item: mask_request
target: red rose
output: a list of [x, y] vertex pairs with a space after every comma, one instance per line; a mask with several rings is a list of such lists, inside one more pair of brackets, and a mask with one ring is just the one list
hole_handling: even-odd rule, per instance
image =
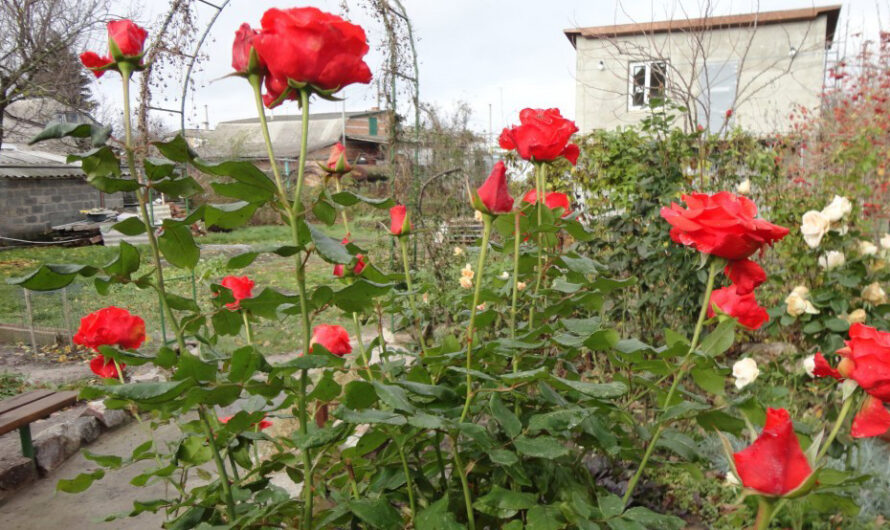
[[125, 309], [110, 306], [92, 313], [82, 318], [78, 332], [73, 337], [74, 342], [97, 351], [99, 346], [118, 346], [124, 349], [135, 349], [140, 347], [145, 340], [145, 324], [142, 318], [131, 314]]
[[746, 294], [755, 290], [753, 289], [766, 281], [767, 276], [764, 270], [756, 263], [748, 259], [730, 261], [726, 266], [724, 272], [730, 279], [732, 283], [736, 286], [738, 294]]
[[353, 169], [348, 162], [345, 155], [346, 151], [344, 146], [338, 141], [331, 149], [330, 155], [324, 167], [328, 172], [340, 175], [346, 174]]
[[407, 209], [405, 205], [397, 205], [390, 208], [391, 224], [390, 230], [392, 235], [396, 236], [400, 236], [409, 234], [413, 227], [408, 217]]
[[316, 343], [322, 345], [331, 353], [338, 356], [342, 356], [351, 353], [352, 349], [347, 331], [342, 326], [322, 324], [314, 328], [312, 338], [310, 344], [310, 354], [312, 350], [311, 345]]
[[242, 75], [257, 74], [261, 75], [265, 73], [265, 65], [259, 55], [255, 54], [254, 41], [259, 32], [251, 28], [249, 24], [243, 23], [236, 32], [232, 50], [232, 67], [237, 73]]
[[564, 157], [575, 166], [580, 152], [577, 145], [568, 143], [571, 137], [578, 129], [573, 121], [563, 118], [558, 109], [537, 109], [525, 108], [520, 113], [520, 119], [521, 125], [503, 129], [499, 139], [499, 144], [503, 149], [516, 150], [521, 158], [531, 161], [542, 162], [552, 161], [560, 157]]
[[[108, 379], [118, 379], [120, 376], [118, 371], [112, 359], [106, 359], [103, 355], [99, 354], [91, 360], [90, 365], [91, 371], [100, 377]], [[123, 363], [119, 364], [121, 371], [127, 366]]]
[[850, 341], [846, 341], [848, 352], [845, 359], [839, 367], [842, 374], [846, 377], [855, 380], [865, 392], [885, 402], [890, 402], [890, 334], [860, 323], [854, 323], [849, 330]]
[[[363, 254], [356, 254], [357, 264], [352, 268], [352, 273], [357, 276], [363, 271], [367, 264], [364, 258]], [[340, 278], [344, 277], [345, 268], [343, 264], [334, 264], [333, 276]], [[340, 243], [345, 246], [350, 243], [349, 237], [344, 237]]]
[[[563, 209], [562, 217], [568, 216], [571, 212], [570, 202], [568, 197], [566, 194], [555, 192], [546, 193], [544, 202], [547, 207], [552, 210], [559, 208]], [[530, 190], [525, 195], [522, 200], [527, 203], [535, 203], [537, 199], [537, 190]]]
[[103, 57], [91, 51], [87, 51], [80, 55], [80, 59], [83, 65], [87, 68], [94, 74], [96, 78], [100, 78], [110, 66], [114, 64], [114, 61], [109, 57]]
[[[264, 418], [260, 422], [253, 424], [252, 427], [260, 431], [264, 430], [267, 428], [272, 426], [273, 424], [272, 422]], [[227, 424], [234, 416], [227, 416], [225, 417], [219, 417], [218, 421], [223, 424]]]
[[370, 69], [363, 59], [369, 49], [364, 31], [360, 26], [347, 22], [338, 16], [321, 11], [313, 7], [282, 9], [273, 8], [265, 12], [261, 20], [262, 30], [255, 40], [254, 45], [259, 55], [266, 64], [271, 76], [277, 78], [279, 83], [293, 82], [304, 83], [325, 91], [335, 91], [353, 83], [369, 83], [371, 79]]
[[672, 225], [670, 236], [675, 242], [688, 246], [693, 246], [698, 251], [731, 260], [739, 260], [747, 258], [763, 247], [781, 239], [789, 233], [788, 229], [755, 217], [757, 209], [753, 202], [745, 197], [726, 192], [720, 192], [713, 195], [697, 193], [681, 197], [688, 207], [684, 208], [675, 203], [661, 209], [661, 216]]
[[814, 364], [813, 375], [816, 377], [831, 377], [840, 380], [844, 378], [837, 369], [831, 367], [821, 352], [814, 354]]
[[708, 312], [708, 317], [713, 317], [715, 313], [713, 307], [715, 305], [724, 313], [736, 319], [741, 325], [750, 329], [757, 329], [770, 320], [766, 310], [757, 303], [753, 291], [743, 295], [739, 294], [735, 285], [730, 286], [715, 290], [711, 294]]
[[885, 434], [890, 428], [890, 412], [887, 411], [882, 401], [869, 395], [864, 402], [860, 410], [853, 419], [851, 430], [851, 436], [854, 438], [862, 438], [879, 436]]
[[782, 496], [797, 488], [811, 475], [812, 471], [795, 434], [789, 414], [785, 409], [776, 409], [768, 408], [765, 425], [761, 434], [751, 446], [733, 455], [738, 476], [745, 487], [770, 496]]
[[273, 108], [286, 100], [293, 100], [298, 99], [296, 92], [292, 90], [287, 86], [287, 79], [277, 78], [267, 74], [265, 78], [266, 93], [262, 95], [264, 103], [268, 108]]
[[474, 208], [485, 213], [495, 215], [507, 213], [512, 209], [514, 201], [513, 197], [509, 193], [506, 178], [506, 168], [503, 162], [499, 161], [495, 165], [486, 181], [477, 189], [476, 194], [477, 202], [474, 198]]
[[237, 310], [240, 306], [240, 300], [252, 298], [252, 289], [255, 284], [248, 276], [236, 277], [238, 276], [225, 276], [219, 284], [231, 291], [235, 301], [226, 304], [226, 307], [231, 310]]
[[107, 24], [107, 28], [109, 37], [109, 46], [112, 56], [117, 58], [116, 51], [120, 53], [123, 58], [133, 58], [141, 56], [143, 52], [143, 46], [147, 36], [147, 31], [130, 20], [124, 19], [122, 20], [112, 21]]

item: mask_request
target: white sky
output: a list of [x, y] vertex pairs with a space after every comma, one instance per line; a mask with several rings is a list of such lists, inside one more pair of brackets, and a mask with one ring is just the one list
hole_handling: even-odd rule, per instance
[[[473, 110], [473, 128], [480, 132], [488, 132], [490, 104], [495, 135], [506, 125], [518, 121], [518, 111], [525, 107], [559, 107], [565, 116], [574, 117], [574, 50], [562, 32], [566, 28], [700, 16], [704, 1], [662, 0], [514, 0], [402, 0], [414, 25], [420, 64], [420, 100], [447, 109], [459, 101], [469, 102]], [[340, 0], [312, 0], [296, 3], [262, 0], [231, 0], [217, 21], [203, 50], [209, 57], [202, 70], [193, 75], [198, 87], [187, 121], [187, 127], [203, 126], [206, 103], [212, 128], [219, 121], [256, 116], [248, 83], [238, 78], [218, 79], [230, 72], [231, 44], [236, 28], [244, 21], [257, 28], [263, 12], [268, 8], [312, 5], [338, 14]], [[890, 28], [890, 0], [844, 0], [838, 30], [875, 36], [882, 23], [885, 30]], [[712, 0], [714, 15], [797, 8], [837, 3], [805, 0]], [[374, 48], [382, 32], [355, 1], [351, 1], [350, 20], [365, 27], [372, 49], [366, 60], [377, 77], [383, 58]], [[377, 91], [374, 86], [354, 85], [342, 91], [348, 110], [361, 110], [377, 105]], [[122, 16], [132, 9], [142, 9], [144, 22], [150, 21], [165, 8], [167, 1], [117, 0]], [[115, 75], [107, 75], [97, 82], [100, 97], [109, 104], [120, 108], [119, 83]], [[342, 104], [312, 101], [312, 112], [339, 111]], [[179, 86], [171, 87], [170, 101], [155, 104], [178, 107]], [[196, 2], [201, 21], [208, 20], [214, 9]], [[276, 112], [297, 113], [296, 103], [286, 103]], [[179, 118], [158, 113], [172, 127], [178, 127]], [[399, 111], [413, 117], [413, 111], [406, 103]]]

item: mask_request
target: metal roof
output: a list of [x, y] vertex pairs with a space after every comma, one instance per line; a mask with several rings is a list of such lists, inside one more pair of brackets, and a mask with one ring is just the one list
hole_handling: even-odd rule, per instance
[[86, 178], [78, 164], [66, 164], [64, 156], [39, 151], [21, 150], [11, 145], [4, 145], [0, 151], [0, 178]]
[[698, 31], [763, 25], [814, 20], [823, 15], [828, 17], [825, 37], [827, 46], [832, 43], [842, 5], [830, 5], [805, 8], [724, 16], [713, 16], [692, 19], [684, 18], [672, 20], [602, 26], [570, 28], [563, 31], [574, 47], [578, 36], [593, 39], [605, 39], [623, 36], [662, 33]]

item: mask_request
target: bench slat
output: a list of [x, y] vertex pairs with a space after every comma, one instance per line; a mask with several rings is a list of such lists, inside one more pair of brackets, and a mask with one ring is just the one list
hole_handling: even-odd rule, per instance
[[27, 404], [50, 395], [54, 393], [54, 391], [46, 389], [40, 389], [27, 392], [2, 401], [0, 401], [0, 415]]
[[24, 405], [0, 415], [0, 435], [4, 434], [11, 431], [45, 417], [74, 403], [77, 399], [77, 392], [71, 391], [64, 391], [62, 392], [54, 392], [50, 395]]

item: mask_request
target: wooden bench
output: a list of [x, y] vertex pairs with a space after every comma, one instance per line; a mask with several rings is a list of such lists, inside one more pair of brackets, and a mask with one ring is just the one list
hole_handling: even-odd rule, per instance
[[23, 455], [28, 458], [34, 459], [34, 449], [31, 437], [30, 424], [35, 421], [46, 417], [73, 404], [77, 399], [77, 392], [71, 391], [34, 390], [5, 400], [0, 401], [0, 436], [18, 428], [20, 435]]

